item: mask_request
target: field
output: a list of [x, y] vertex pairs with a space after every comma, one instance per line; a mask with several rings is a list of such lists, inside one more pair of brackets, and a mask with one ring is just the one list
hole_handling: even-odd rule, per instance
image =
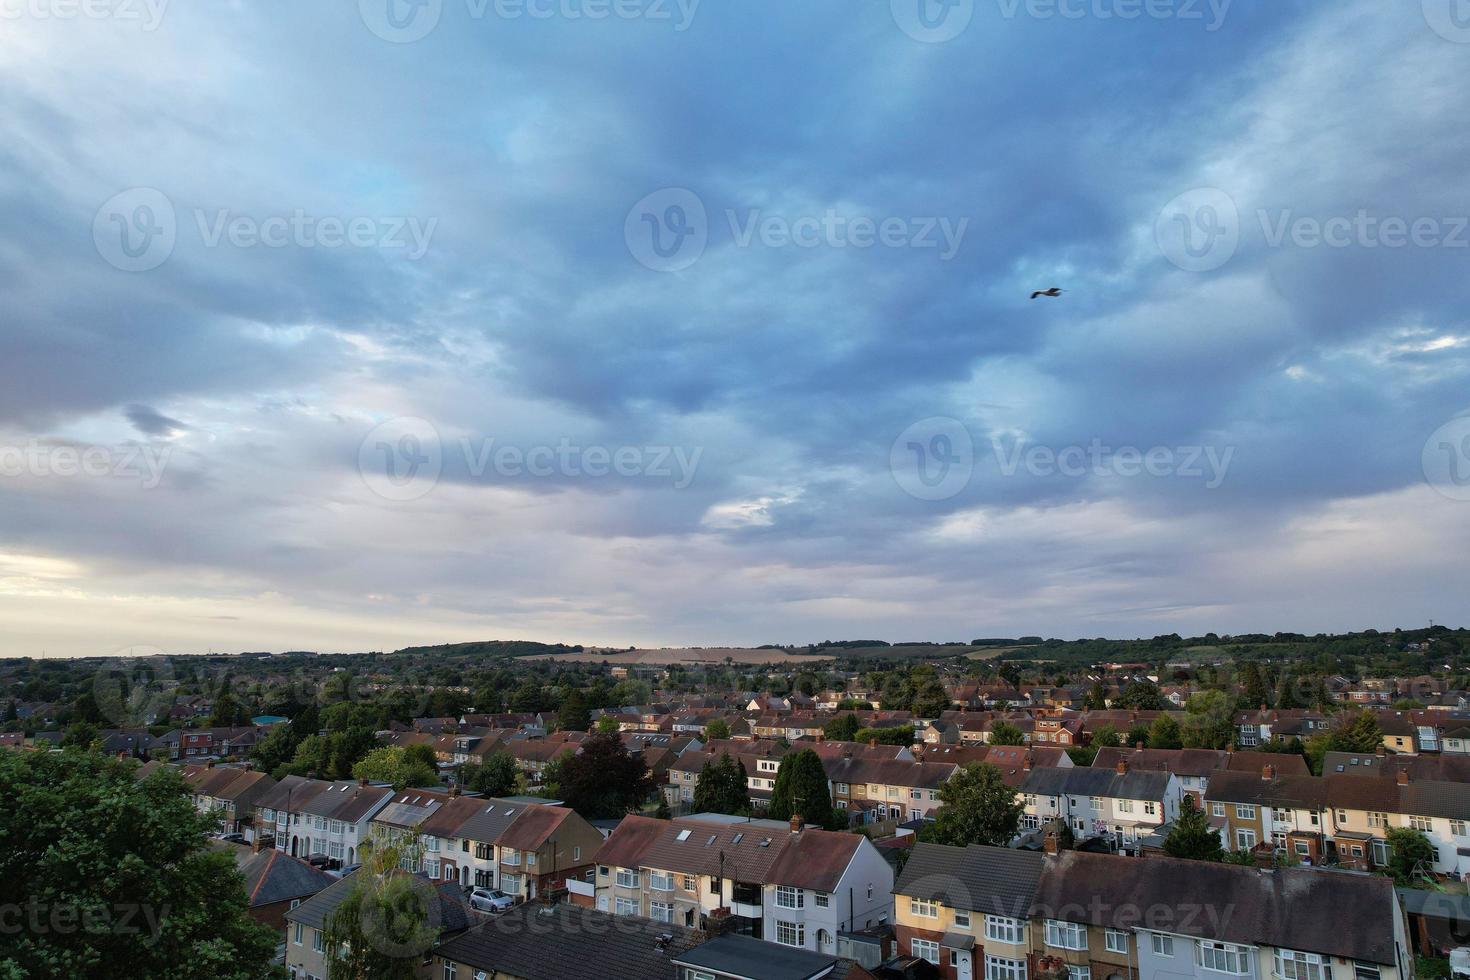
[[607, 662], [612, 665], [631, 666], [635, 665], [664, 666], [675, 664], [695, 664], [712, 665], [723, 664], [728, 657], [735, 664], [754, 665], [766, 665], [787, 662], [801, 662], [815, 665], [833, 659], [830, 655], [809, 655], [781, 649], [723, 648], [663, 648], [659, 649], [619, 650], [587, 650], [571, 653], [532, 656], [523, 659], [552, 660], [564, 662], [595, 663]]

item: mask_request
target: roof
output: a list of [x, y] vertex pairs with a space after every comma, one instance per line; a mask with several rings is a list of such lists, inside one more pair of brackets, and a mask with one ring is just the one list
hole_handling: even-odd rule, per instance
[[[359, 882], [371, 877], [370, 871], [360, 870], [336, 881], [286, 913], [285, 920], [324, 930], [332, 914], [347, 898]], [[464, 901], [461, 889], [456, 881], [433, 882], [421, 875], [412, 875], [396, 869], [389, 873], [394, 877], [403, 876], [412, 877], [423, 885], [434, 889], [437, 904], [430, 914], [440, 922], [441, 933], [462, 931], [479, 918], [471, 915]]]
[[526, 806], [501, 835], [496, 843], [503, 847], [526, 851], [537, 851], [573, 812], [569, 808], [535, 804]]
[[1260, 806], [1319, 810], [1326, 806], [1327, 788], [1325, 780], [1309, 775], [1278, 775], [1266, 780], [1260, 773], [1244, 772], [1220, 772], [1211, 777], [1205, 796], [1207, 800]]
[[247, 845], [224, 844], [222, 848], [234, 854], [238, 868], [244, 877], [249, 907], [257, 907], [295, 899], [305, 899], [334, 884], [338, 879], [315, 867], [278, 849], [266, 848], [254, 853]]
[[503, 833], [528, 805], [517, 800], [504, 798], [483, 798], [474, 800], [477, 809], [459, 826], [457, 836], [484, 843], [496, 843]]
[[792, 836], [789, 829], [777, 829], [737, 817], [718, 819], [687, 819], [663, 820], [629, 815], [597, 851], [596, 862], [602, 865], [632, 868], [644, 867], [673, 872], [728, 877], [744, 882], [765, 883], [773, 867]]
[[672, 961], [677, 964], [753, 980], [809, 980], [827, 973], [838, 963], [836, 957], [766, 942], [742, 935], [725, 934], [677, 955]]
[[1032, 905], [1044, 864], [1042, 853], [978, 845], [962, 848], [929, 843], [915, 845], [894, 887], [894, 894], [939, 901], [948, 906], [1011, 917], [1024, 917]]
[[1166, 794], [1171, 774], [1130, 769], [1124, 774], [1112, 769], [1099, 769], [1087, 767], [1033, 769], [1022, 783], [1021, 788], [1024, 793], [1048, 796], [1076, 795], [1138, 800], [1162, 801]]
[[[1395, 898], [1391, 879], [1315, 869], [1280, 869], [1273, 871], [1156, 856], [1145, 859], [1067, 851], [1046, 857], [1031, 915], [1117, 928], [1139, 928], [1219, 941], [1280, 947], [1389, 965], [1395, 962], [1394, 932]], [[1201, 914], [1201, 896], [1209, 896], [1209, 906], [1222, 914]], [[1141, 910], [1148, 910], [1149, 920], [1144, 921]]]
[[959, 766], [946, 762], [923, 762], [894, 759], [881, 759], [854, 757], [834, 760], [826, 764], [826, 773], [830, 781], [852, 784], [871, 784], [936, 789], [953, 775]]
[[1279, 773], [1286, 775], [1309, 775], [1310, 771], [1304, 758], [1298, 754], [1284, 753], [1232, 752], [1213, 749], [1164, 749], [1105, 747], [1099, 750], [1092, 763], [1092, 768], [1115, 768], [1118, 761], [1125, 760], [1132, 769], [1171, 772], [1179, 776], [1209, 777], [1212, 773], [1223, 770], [1260, 772], [1265, 765], [1274, 765]]
[[[438, 956], [473, 969], [531, 980], [600, 980], [609, 976], [625, 980], [668, 980], [672, 976], [671, 957], [697, 943], [700, 934], [677, 926], [603, 912], [574, 905], [545, 906], [527, 902], [450, 939], [435, 951]], [[660, 949], [661, 937], [670, 937]]]
[[857, 834], [811, 829], [803, 829], [800, 833], [794, 834], [773, 865], [763, 883], [792, 886], [823, 892], [833, 892], [857, 852], [867, 839]]
[[1337, 808], [1408, 814], [1462, 820], [1470, 819], [1470, 784], [1437, 780], [1412, 781], [1401, 785], [1396, 779], [1346, 774], [1331, 774], [1325, 777], [1327, 806]]

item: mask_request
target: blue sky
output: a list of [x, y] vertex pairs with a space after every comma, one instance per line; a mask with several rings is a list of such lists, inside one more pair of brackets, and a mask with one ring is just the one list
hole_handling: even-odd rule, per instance
[[1334, 630], [1463, 621], [1470, 536], [1470, 185], [1470, 19], [1449, 0], [1254, 4], [1176, 0], [904, 0], [717, 3], [713, 0], [334, 0], [328, 3], [9, 0], [0, 30], [0, 655], [106, 653], [123, 647], [347, 650], [494, 637], [640, 645], [788, 642], [843, 637], [951, 640], [994, 635], [1129, 636], [1175, 631]]

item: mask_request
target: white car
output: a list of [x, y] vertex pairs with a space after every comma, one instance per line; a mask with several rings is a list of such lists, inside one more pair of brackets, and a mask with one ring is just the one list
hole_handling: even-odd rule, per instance
[[476, 887], [470, 891], [469, 904], [476, 910], [492, 912], [501, 912], [514, 906], [517, 901], [514, 897], [502, 891]]

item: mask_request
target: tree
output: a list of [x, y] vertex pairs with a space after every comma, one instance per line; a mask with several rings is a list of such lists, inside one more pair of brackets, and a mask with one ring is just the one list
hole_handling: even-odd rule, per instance
[[934, 821], [920, 833], [924, 840], [960, 847], [976, 844], [996, 846], [1006, 846], [1017, 833], [1023, 809], [1015, 791], [1005, 783], [998, 768], [987, 764], [970, 763], [960, 768], [939, 790], [941, 804]]
[[787, 820], [794, 816], [801, 816], [806, 823], [835, 830], [838, 823], [832, 806], [829, 783], [821, 760], [812, 749], [805, 749], [783, 757], [779, 766], [770, 804], [767, 811], [768, 819]]
[[581, 742], [579, 751], [564, 757], [560, 764], [558, 793], [567, 805], [588, 819], [607, 819], [620, 817], [641, 807], [654, 789], [654, 780], [642, 759], [631, 755], [618, 735], [598, 732]]
[[656, 819], [664, 820], [668, 820], [672, 819], [672, 813], [667, 800], [661, 793], [659, 802], [654, 815]]
[[1135, 724], [1129, 729], [1124, 743], [1126, 747], [1138, 747], [1147, 745], [1151, 725], [1140, 722]]
[[1241, 668], [1241, 689], [1240, 710], [1255, 710], [1259, 708], [1269, 706], [1269, 689], [1258, 665], [1248, 660]]
[[369, 842], [360, 847], [364, 867], [352, 877], [353, 886], [327, 920], [324, 938], [329, 976], [368, 980], [412, 980], [418, 976], [419, 964], [439, 936], [440, 895], [435, 884], [400, 870], [400, 862], [417, 865], [423, 846], [417, 835], [375, 845]]
[[729, 724], [722, 718], [715, 718], [708, 722], [705, 727], [706, 740], [727, 740], [731, 738], [731, 732]]
[[1234, 730], [1234, 703], [1224, 692], [1217, 690], [1204, 690], [1193, 695], [1186, 704], [1185, 717], [1180, 723], [1182, 747], [1222, 749], [1230, 744]]
[[824, 725], [824, 735], [828, 740], [837, 741], [855, 741], [861, 728], [861, 723], [856, 714], [846, 713], [833, 718]]
[[437, 768], [428, 764], [423, 758], [422, 753], [411, 751], [428, 746], [390, 746], [373, 750], [352, 767], [353, 778], [392, 784], [396, 791], [412, 786], [432, 786], [438, 783]]
[[580, 691], [574, 688], [563, 701], [559, 710], [558, 721], [560, 729], [567, 731], [586, 732], [591, 724], [590, 712]]
[[1150, 681], [1140, 680], [1129, 684], [1117, 700], [1117, 707], [1135, 710], [1165, 710], [1167, 705], [1157, 686]]
[[232, 692], [230, 680], [227, 676], [223, 681], [214, 702], [212, 713], [208, 722], [211, 727], [234, 727], [248, 725], [250, 715]]
[[1087, 710], [1104, 710], [1108, 707], [1107, 702], [1106, 692], [1100, 682], [1095, 682], [1084, 699], [1083, 707]]
[[1364, 753], [1374, 752], [1382, 744], [1383, 732], [1376, 717], [1371, 710], [1364, 709], [1348, 725], [1333, 732], [1329, 737], [1328, 751], [1340, 751]]
[[[231, 856], [209, 849], [207, 834], [217, 826], [211, 816], [196, 811], [181, 776], [165, 768], [139, 781], [134, 764], [87, 752], [69, 750], [57, 753], [3, 752], [0, 764], [0, 876], [10, 897], [38, 901], [38, 905], [16, 905], [23, 927], [0, 930], [0, 977], [144, 977], [174, 980], [203, 977], [254, 980], [271, 976], [277, 934], [247, 916], [245, 886]], [[40, 916], [37, 925], [24, 927], [25, 916]]]
[[484, 758], [483, 763], [466, 763], [460, 770], [460, 781], [467, 790], [481, 793], [488, 797], [497, 797], [511, 795], [515, 792], [518, 769], [515, 758], [503, 750], [499, 750]]
[[1163, 852], [1173, 857], [1216, 862], [1223, 861], [1224, 854], [1219, 832], [1210, 826], [1206, 814], [1196, 805], [1193, 795], [1186, 793], [1183, 798], [1179, 815], [1163, 844]]
[[1249, 867], [1258, 867], [1259, 863], [1254, 853], [1248, 850], [1235, 850], [1225, 852], [1222, 859], [1224, 863], [1234, 865]]
[[722, 753], [719, 759], [704, 762], [697, 780], [693, 801], [694, 811], [737, 815], [750, 813], [751, 803], [748, 793], [747, 773], [742, 763], [734, 759], [727, 753]]
[[1162, 714], [1149, 727], [1147, 741], [1148, 747], [1154, 749], [1178, 749], [1183, 747], [1180, 724], [1171, 714]]
[[278, 724], [273, 726], [262, 739], [256, 743], [249, 756], [257, 770], [272, 774], [277, 769], [285, 765], [294, 757], [298, 743], [294, 738], [290, 726], [285, 724]]
[[61, 748], [74, 748], [86, 750], [92, 749], [100, 744], [100, 735], [96, 725], [86, 721], [77, 721], [67, 727], [60, 742]]
[[1015, 746], [1024, 745], [1025, 737], [1021, 729], [1015, 725], [1003, 720], [991, 724], [989, 744], [1001, 746]]
[[1116, 728], [1110, 724], [1102, 724], [1095, 729], [1088, 744], [1095, 749], [1110, 747], [1116, 747], [1120, 744]]
[[619, 730], [619, 723], [616, 717], [608, 715], [604, 715], [597, 721], [596, 732], [603, 734], [616, 734]]
[[896, 745], [910, 745], [914, 742], [913, 729], [906, 725], [875, 728], [864, 728], [857, 731], [855, 740], [861, 742], [875, 741], [879, 744]]
[[1409, 827], [1388, 828], [1385, 835], [1390, 851], [1388, 869], [1399, 885], [1408, 886], [1416, 879], [1422, 878], [1431, 872], [1434, 860], [1434, 848], [1423, 832]]

